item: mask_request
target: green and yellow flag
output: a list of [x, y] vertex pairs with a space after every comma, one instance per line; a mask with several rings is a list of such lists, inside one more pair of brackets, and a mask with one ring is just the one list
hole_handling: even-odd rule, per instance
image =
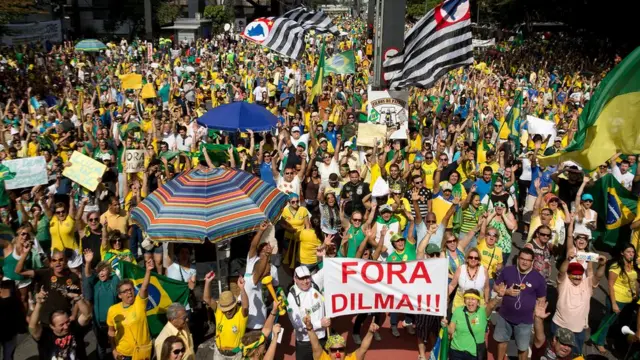
[[[146, 311], [149, 328], [152, 337], [156, 337], [160, 333], [167, 321], [166, 316], [167, 309], [172, 303], [177, 302], [186, 305], [188, 301], [189, 288], [186, 282], [179, 281], [163, 276], [152, 273], [150, 283], [148, 289], [148, 299]], [[129, 279], [133, 281], [136, 293], [137, 294], [145, 275], [145, 269], [126, 261], [120, 261], [118, 265], [119, 278], [124, 279]]]
[[11, 169], [5, 165], [4, 164], [0, 164], [0, 180], [4, 181], [5, 180], [11, 180], [15, 178], [16, 177], [16, 173], [11, 171]]
[[325, 75], [325, 44], [323, 40], [321, 51], [319, 58], [319, 62], [317, 67], [314, 81], [311, 89], [311, 93], [309, 99], [309, 103], [313, 103], [314, 99], [322, 93], [323, 89], [323, 79]]
[[597, 231], [592, 235], [596, 238], [596, 243], [604, 244], [608, 247], [616, 247], [619, 238], [623, 241], [628, 241], [630, 234], [630, 229], [629, 224], [634, 221], [637, 213], [637, 206], [638, 198], [619, 183], [612, 174], [607, 174], [596, 182], [589, 190], [594, 199], [592, 209], [599, 214], [598, 218]]
[[353, 50], [349, 50], [339, 54], [335, 55], [328, 59], [326, 61], [324, 65], [324, 75], [333, 74], [331, 73], [340, 74], [355, 74], [355, 55]]
[[546, 166], [570, 160], [580, 164], [584, 169], [592, 170], [604, 163], [618, 152], [625, 154], [635, 154], [640, 153], [640, 141], [636, 141], [640, 135], [640, 47], [638, 47], [615, 67], [608, 74], [600, 84], [585, 107], [578, 121], [578, 130], [569, 146], [561, 152], [545, 157], [539, 158], [541, 165]]

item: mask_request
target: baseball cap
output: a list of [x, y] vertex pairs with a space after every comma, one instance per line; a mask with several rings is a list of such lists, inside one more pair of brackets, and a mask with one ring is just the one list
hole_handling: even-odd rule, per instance
[[293, 126], [291, 129], [292, 134], [294, 132], [301, 132], [300, 128], [297, 126]]
[[300, 147], [306, 150], [306, 144], [303, 142], [301, 142], [297, 144], [297, 147]]
[[381, 214], [385, 212], [391, 212], [393, 211], [391, 205], [387, 204], [380, 206], [379, 211]]
[[446, 182], [440, 186], [441, 191], [452, 190], [452, 185], [448, 182]]
[[582, 201], [594, 201], [594, 199], [592, 195], [590, 194], [583, 194], [581, 198]]
[[431, 243], [427, 245], [426, 249], [426, 253], [430, 255], [440, 253], [440, 248], [438, 245]]
[[395, 242], [402, 240], [407, 240], [399, 234], [395, 233], [397, 234], [392, 235], [390, 239], [390, 240], [392, 243]]
[[558, 342], [559, 342], [564, 345], [569, 346], [576, 346], [574, 333], [570, 330], [565, 328], [559, 327], [557, 331], [555, 336]]
[[567, 269], [567, 274], [574, 275], [583, 275], [585, 271], [583, 265], [577, 262], [570, 262]]
[[310, 272], [308, 268], [308, 267], [301, 265], [302, 266], [298, 266], [295, 270], [295, 276], [298, 278], [302, 278], [311, 276]]
[[325, 142], [327, 142], [327, 138], [323, 137], [322, 136], [319, 140], [320, 143]]

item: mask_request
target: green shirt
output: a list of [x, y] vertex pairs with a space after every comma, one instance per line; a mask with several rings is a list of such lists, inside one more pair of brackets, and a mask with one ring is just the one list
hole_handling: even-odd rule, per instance
[[461, 306], [454, 311], [450, 322], [455, 323], [455, 331], [451, 343], [451, 349], [468, 352], [475, 357], [476, 353], [476, 342], [474, 341], [474, 337], [480, 343], [485, 342], [485, 332], [488, 324], [485, 307], [478, 307], [477, 311], [472, 314], [468, 314], [469, 320], [469, 324], [473, 332], [474, 336], [470, 333], [465, 316], [465, 307]]
[[355, 258], [356, 256], [357, 250], [362, 242], [365, 240], [365, 235], [361, 228], [357, 228], [351, 225], [347, 233], [348, 238], [349, 236], [347, 252], [346, 258]]
[[37, 225], [37, 229], [36, 238], [40, 243], [45, 242], [50, 243], [51, 241], [51, 237], [49, 228], [50, 218], [43, 214], [39, 220]]
[[107, 317], [108, 309], [113, 305], [119, 301], [117, 295], [117, 286], [120, 279], [116, 276], [111, 276], [104, 282], [99, 280], [96, 274], [92, 274], [90, 278], [87, 279], [92, 286], [93, 292], [93, 319], [99, 323], [97, 324], [105, 325]]
[[387, 257], [387, 262], [396, 262], [411, 261], [416, 260], [416, 245], [411, 243], [407, 240], [405, 240], [405, 249], [401, 252], [395, 251]]

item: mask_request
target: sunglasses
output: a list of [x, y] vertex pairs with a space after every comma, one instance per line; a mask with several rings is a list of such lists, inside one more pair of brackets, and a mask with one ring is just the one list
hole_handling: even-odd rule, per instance
[[545, 237], [551, 237], [551, 233], [544, 233], [540, 232], [539, 231], [538, 236]]
[[291, 172], [285, 172], [285, 175], [292, 175], [295, 173]]
[[50, 262], [53, 263], [60, 263], [64, 262], [64, 258], [52, 258]]
[[297, 200], [293, 200], [289, 202], [291, 203], [289, 204], [296, 204], [300, 202]]
[[26, 237], [30, 234], [27, 232], [23, 232], [19, 234], [21, 237]]
[[330, 351], [331, 353], [344, 352], [345, 347], [340, 347], [342, 348], [330, 348]]
[[67, 212], [64, 210], [60, 210], [62, 211], [56, 211], [55, 214], [62, 215], [60, 214], [64, 214]]
[[467, 259], [470, 260], [479, 260], [479, 257], [473, 256], [468, 256]]
[[498, 235], [497, 233], [489, 232], [488, 231], [487, 236], [492, 237], [497, 237]]
[[456, 243], [458, 241], [455, 239], [449, 239], [451, 240], [447, 240], [446, 243], [448, 244], [452, 243]]
[[91, 222], [98, 222], [99, 220], [99, 218], [89, 218], [88, 221]]
[[418, 181], [414, 182], [415, 185], [419, 185], [423, 183], [422, 181]]
[[426, 220], [426, 223], [429, 224], [435, 224], [436, 222], [436, 220]]
[[363, 220], [360, 218], [352, 218], [352, 221], [355, 222], [360, 222]]
[[175, 349], [171, 352], [175, 355], [177, 355], [185, 353], [185, 348], [181, 348], [179, 349]]

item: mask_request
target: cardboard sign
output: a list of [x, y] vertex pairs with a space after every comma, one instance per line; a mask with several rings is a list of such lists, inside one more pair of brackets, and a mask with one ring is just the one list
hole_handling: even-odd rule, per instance
[[43, 156], [39, 156], [37, 157], [30, 157], [19, 159], [3, 161], [3, 165], [7, 166], [12, 172], [16, 173], [16, 177], [11, 180], [5, 180], [5, 188], [8, 190], [31, 187], [48, 183], [48, 178], [47, 173], [46, 162]]
[[95, 191], [106, 169], [105, 165], [79, 152], [74, 151], [69, 161], [73, 165], [65, 168], [62, 175], [77, 183], [91, 191]]
[[446, 316], [447, 308], [447, 283], [448, 265], [446, 259], [433, 259], [393, 263], [381, 262], [347, 258], [325, 258], [324, 267], [325, 310], [328, 317], [335, 317], [352, 314], [384, 312], [419, 314], [441, 316]]
[[356, 146], [374, 147], [374, 139], [377, 139], [379, 142], [384, 140], [386, 138], [387, 126], [368, 123], [358, 123], [358, 128]]
[[144, 171], [144, 150], [126, 150], [125, 155], [125, 173], [136, 173]]

